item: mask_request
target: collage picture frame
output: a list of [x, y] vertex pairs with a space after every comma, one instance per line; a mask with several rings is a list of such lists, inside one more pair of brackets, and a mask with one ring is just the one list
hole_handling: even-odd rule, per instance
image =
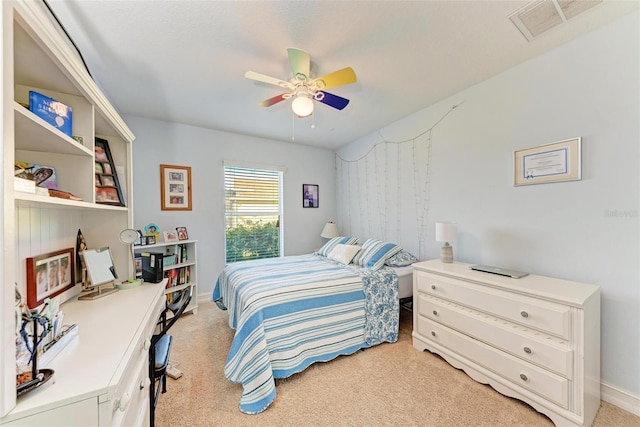
[[109, 145], [107, 140], [96, 137], [94, 146], [95, 162], [95, 193], [96, 203], [113, 205], [118, 206], [125, 206], [125, 202], [120, 184], [118, 178]]
[[160, 164], [161, 186], [161, 210], [182, 211], [188, 211], [192, 210], [191, 173], [191, 167], [183, 166]]

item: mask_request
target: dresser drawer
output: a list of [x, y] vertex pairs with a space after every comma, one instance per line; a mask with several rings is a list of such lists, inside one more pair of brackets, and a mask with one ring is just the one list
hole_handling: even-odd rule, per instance
[[517, 325], [511, 322], [444, 300], [423, 294], [419, 294], [417, 308], [420, 315], [447, 326], [510, 353], [515, 356], [561, 375], [572, 380], [573, 370], [573, 352], [565, 340]]
[[504, 292], [490, 287], [419, 271], [415, 271], [415, 278], [418, 291], [457, 303], [507, 319], [520, 324], [564, 338], [569, 340], [570, 307], [517, 294]]
[[552, 401], [563, 408], [568, 409], [569, 405], [568, 392], [570, 384], [569, 380], [526, 362], [483, 343], [423, 317], [418, 315], [418, 333], [429, 341], [435, 342], [490, 370], [517, 386], [522, 387], [543, 397], [548, 400]]

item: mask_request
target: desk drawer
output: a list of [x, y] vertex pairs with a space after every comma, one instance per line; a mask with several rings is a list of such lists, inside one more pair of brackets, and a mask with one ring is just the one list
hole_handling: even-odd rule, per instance
[[151, 338], [154, 332], [158, 318], [164, 307], [165, 298], [160, 298], [158, 304], [151, 308], [146, 322], [140, 326], [142, 330], [136, 342], [132, 343], [133, 350], [111, 401], [103, 403], [109, 406], [111, 413], [111, 426], [137, 426], [144, 418], [145, 412], [149, 407], [149, 376], [148, 371], [149, 351], [151, 343]]
[[525, 388], [555, 403], [563, 408], [568, 409], [568, 392], [570, 383], [567, 379], [540, 368], [483, 343], [423, 317], [419, 315], [418, 322], [418, 333], [429, 341], [436, 342], [458, 354], [463, 355], [470, 360], [490, 370], [506, 379], [515, 385]]
[[535, 330], [531, 330], [508, 321], [491, 316], [454, 303], [423, 294], [419, 294], [418, 309], [420, 315], [442, 324], [498, 348], [506, 351], [519, 358], [554, 372], [568, 379], [572, 379], [573, 371], [573, 352], [569, 347], [567, 341]]
[[419, 271], [415, 275], [418, 291], [501, 317], [526, 326], [540, 330], [567, 339], [569, 338], [570, 312], [570, 307], [546, 301], [537, 300], [526, 296], [509, 293], [489, 287]]

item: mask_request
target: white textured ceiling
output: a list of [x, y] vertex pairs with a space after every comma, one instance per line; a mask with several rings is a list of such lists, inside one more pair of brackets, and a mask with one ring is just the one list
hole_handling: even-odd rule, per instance
[[[212, 1], [120, 0], [66, 1], [48, 0], [51, 6], [79, 48], [93, 76], [121, 113], [291, 142], [293, 122], [295, 126], [295, 143], [334, 149], [343, 145], [609, 22], [638, 7], [639, 1], [606, 1], [528, 43], [507, 17], [529, 1]], [[317, 102], [313, 118], [316, 127], [311, 129], [311, 119], [293, 119], [289, 100], [267, 108], [256, 105], [282, 92], [279, 88], [245, 79], [244, 73], [250, 70], [287, 80], [292, 76], [286, 50], [289, 46], [299, 48], [311, 53], [313, 75], [318, 76], [349, 66], [356, 70], [357, 83], [330, 89], [331, 93], [350, 99], [350, 103], [342, 112]]]

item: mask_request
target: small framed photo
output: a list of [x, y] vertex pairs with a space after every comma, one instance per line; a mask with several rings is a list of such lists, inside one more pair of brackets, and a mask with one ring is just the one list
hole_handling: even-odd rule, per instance
[[136, 230], [136, 231], [138, 235], [137, 239], [133, 242], [134, 246], [138, 246], [143, 244], [143, 240], [144, 240], [146, 244], [146, 239], [143, 239], [144, 236], [143, 235], [141, 231], [142, 230]]
[[156, 244], [156, 236], [155, 234], [153, 235], [149, 235], [145, 236], [146, 238], [146, 244], [148, 245], [152, 245]]
[[177, 231], [164, 231], [163, 233], [165, 242], [174, 242], [179, 240]]
[[161, 186], [161, 210], [181, 210], [188, 211], [192, 210], [191, 173], [191, 167], [160, 164]]
[[581, 180], [581, 137], [574, 138], [531, 148], [514, 151], [514, 185], [519, 186], [544, 183]]
[[26, 259], [27, 275], [27, 305], [31, 310], [42, 304], [48, 298], [52, 298], [74, 286], [75, 286], [75, 263], [74, 248], [70, 248], [29, 258]]
[[303, 208], [319, 208], [319, 186], [312, 184], [303, 184]]
[[179, 241], [180, 240], [188, 240], [188, 235], [187, 228], [185, 227], [177, 227], [176, 229]]

